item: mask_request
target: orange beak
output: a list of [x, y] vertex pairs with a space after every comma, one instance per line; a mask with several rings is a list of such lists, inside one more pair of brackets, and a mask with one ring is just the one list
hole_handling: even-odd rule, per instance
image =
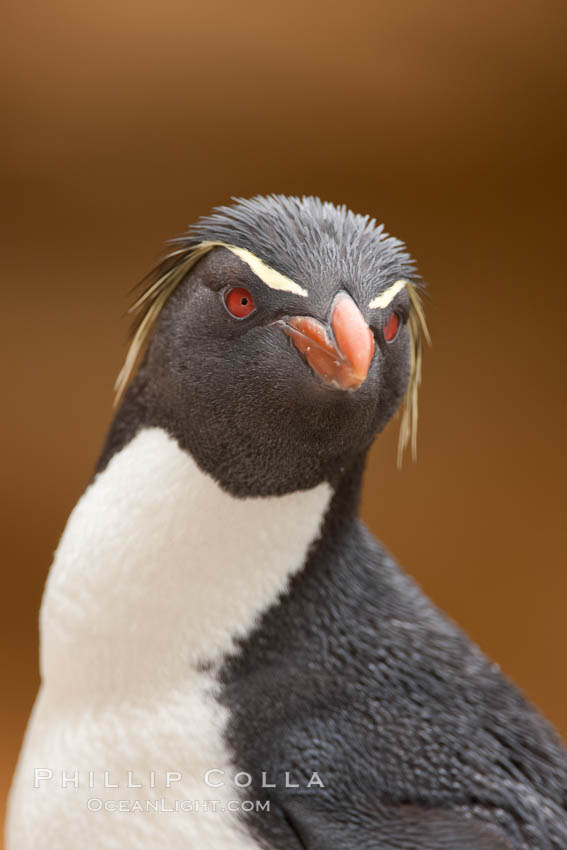
[[282, 328], [318, 376], [327, 384], [345, 390], [356, 390], [361, 386], [367, 376], [374, 351], [374, 337], [357, 305], [347, 293], [339, 293], [334, 300], [331, 313], [331, 324], [332, 334], [328, 333], [326, 327], [316, 319], [308, 316], [298, 316], [282, 321]]

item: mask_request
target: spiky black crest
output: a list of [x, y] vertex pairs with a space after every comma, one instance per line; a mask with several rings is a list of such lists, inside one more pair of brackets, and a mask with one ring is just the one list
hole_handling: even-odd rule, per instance
[[212, 215], [201, 218], [189, 231], [188, 235], [176, 241], [179, 246], [206, 241], [219, 241], [249, 250], [271, 267], [308, 289], [326, 279], [341, 280], [346, 284], [355, 277], [358, 290], [371, 297], [400, 277], [416, 281], [415, 265], [402, 242], [384, 232], [383, 225], [377, 225], [375, 220], [352, 212], [344, 206], [337, 206], [314, 197], [297, 198], [279, 195], [246, 199], [236, 199], [234, 205], [216, 208]]
[[144, 290], [130, 310], [136, 314], [133, 339], [124, 364], [116, 383], [117, 401], [121, 398], [163, 305], [196, 262], [215, 246], [224, 245], [246, 249], [281, 274], [308, 290], [324, 285], [329, 278], [349, 289], [349, 282], [356, 281], [356, 289], [368, 301], [400, 279], [406, 282], [411, 304], [409, 325], [412, 340], [410, 378], [403, 407], [398, 458], [411, 440], [414, 457], [417, 426], [417, 396], [421, 375], [422, 335], [429, 338], [417, 287], [422, 286], [413, 262], [402, 241], [388, 235], [372, 218], [354, 213], [344, 206], [337, 206], [314, 197], [289, 197], [280, 194], [248, 199], [236, 198], [232, 206], [221, 206], [189, 228], [186, 234], [170, 241], [173, 248], [143, 282]]

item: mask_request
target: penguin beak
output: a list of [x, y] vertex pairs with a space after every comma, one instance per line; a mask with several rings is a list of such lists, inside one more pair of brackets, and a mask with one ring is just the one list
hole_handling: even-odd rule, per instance
[[331, 309], [330, 328], [311, 316], [297, 316], [283, 320], [278, 323], [313, 370], [327, 385], [344, 390], [357, 390], [366, 379], [374, 351], [374, 338], [372, 333], [354, 300], [346, 292], [341, 292], [335, 298]]

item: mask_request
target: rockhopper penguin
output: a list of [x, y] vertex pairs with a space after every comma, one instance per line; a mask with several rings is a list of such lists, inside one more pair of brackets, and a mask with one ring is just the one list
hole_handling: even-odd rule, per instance
[[28, 729], [10, 800], [7, 850], [189, 850], [565, 850], [567, 846], [567, 755], [554, 731], [475, 645], [430, 603], [357, 518], [365, 456], [375, 437], [402, 404], [402, 448], [415, 434], [421, 339], [426, 330], [415, 267], [404, 246], [369, 219], [316, 199], [273, 196], [238, 201], [199, 221], [155, 270], [137, 302], [138, 327], [119, 383], [121, 400], [93, 480], [71, 514], [48, 579], [41, 611], [41, 688]]

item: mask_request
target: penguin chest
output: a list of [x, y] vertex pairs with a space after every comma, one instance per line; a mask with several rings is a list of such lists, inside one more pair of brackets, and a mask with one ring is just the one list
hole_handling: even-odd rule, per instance
[[303, 565], [307, 550], [317, 535], [331, 494], [328, 485], [278, 498], [236, 499], [225, 493], [160, 428], [141, 431], [94, 480], [71, 514], [48, 579], [41, 614], [41, 688], [27, 733], [11, 797], [8, 826], [8, 850], [24, 850], [39, 846], [113, 848], [247, 848], [257, 847], [240, 816], [245, 796], [233, 783], [239, 765], [233, 764], [224, 737], [231, 710], [218, 703], [216, 671], [234, 648], [234, 640], [250, 633], [261, 614], [284, 592], [290, 578]]

